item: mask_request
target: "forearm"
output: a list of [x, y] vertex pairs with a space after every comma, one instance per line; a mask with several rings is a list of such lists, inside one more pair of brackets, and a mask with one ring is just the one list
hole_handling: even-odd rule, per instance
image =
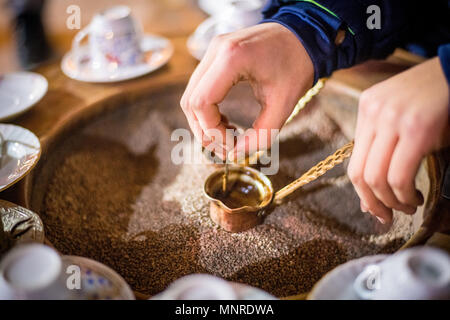
[[[441, 67], [447, 81], [447, 84], [450, 92], [450, 43], [447, 44], [443, 45], [441, 45], [438, 49], [438, 55], [440, 62]], [[448, 113], [450, 117], [450, 101], [449, 99], [448, 106]]]
[[[306, 1], [279, 1], [275, 0], [265, 9], [265, 19], [261, 22], [277, 22], [290, 29], [300, 40], [313, 61], [315, 72], [315, 82], [321, 77], [328, 76], [335, 70], [349, 67], [371, 58], [384, 58], [404, 41], [411, 19], [411, 7], [407, 13], [399, 2], [383, 0], [373, 1], [336, 1], [328, 0]], [[367, 11], [367, 7], [374, 4], [380, 8], [382, 25], [381, 29], [368, 29], [367, 20], [370, 15]], [[340, 30], [345, 33], [345, 37], [340, 41], [336, 41]], [[408, 4], [414, 7], [415, 2]]]
[[440, 46], [438, 50], [438, 54], [442, 68], [448, 84], [450, 84], [450, 43], [443, 45]]

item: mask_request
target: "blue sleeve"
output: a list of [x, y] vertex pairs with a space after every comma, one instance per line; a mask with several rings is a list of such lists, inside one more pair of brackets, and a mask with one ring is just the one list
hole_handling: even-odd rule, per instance
[[[390, 54], [401, 42], [407, 32], [410, 19], [410, 12], [403, 8], [401, 1], [375, 0], [348, 0], [344, 1], [322, 0], [299, 0], [295, 1], [279, 0], [271, 0], [264, 10], [264, 22], [274, 22], [279, 23], [289, 29], [299, 38], [312, 60], [315, 72], [314, 83], [320, 78], [328, 76], [335, 70], [349, 67], [371, 58], [383, 58]], [[369, 29], [366, 22], [373, 12], [367, 13], [367, 8], [371, 5], [376, 5], [380, 8], [381, 24], [381, 29]], [[345, 30], [345, 37], [342, 43], [336, 45], [335, 40], [339, 30]], [[406, 7], [412, 7], [415, 2], [411, 0]]]
[[438, 49], [438, 54], [443, 71], [449, 85], [450, 85], [450, 43], [443, 45], [441, 45]]

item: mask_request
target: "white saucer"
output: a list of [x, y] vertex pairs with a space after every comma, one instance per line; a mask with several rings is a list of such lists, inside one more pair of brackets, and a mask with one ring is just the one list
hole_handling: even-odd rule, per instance
[[3, 140], [1, 141], [0, 149], [2, 152], [0, 158], [0, 191], [1, 191], [11, 186], [17, 182], [22, 178], [35, 166], [39, 159], [41, 152], [41, 148], [39, 140], [32, 132], [22, 127], [10, 124], [0, 124], [0, 133]]
[[93, 300], [135, 300], [134, 294], [129, 286], [121, 276], [112, 269], [101, 263], [94, 260], [78, 256], [71, 256], [67, 255], [62, 257], [62, 260], [65, 266], [74, 265], [79, 267], [81, 272], [81, 277], [82, 299]]
[[335, 268], [326, 274], [320, 281], [316, 283], [308, 297], [308, 299], [315, 300], [356, 300], [361, 299], [356, 293], [353, 286], [354, 281], [367, 265], [379, 263], [389, 256], [382, 254], [380, 255], [369, 256], [349, 261]]
[[0, 121], [8, 120], [21, 114], [26, 111], [38, 102], [45, 94], [48, 88], [48, 82], [42, 75], [31, 72], [15, 72], [13, 73], [7, 73], [0, 76]]
[[[158, 69], [167, 63], [173, 55], [173, 44], [166, 38], [153, 35], [144, 35], [141, 40], [141, 48], [145, 55], [145, 62], [133, 66], [112, 68], [111, 70], [105, 70], [101, 72], [91, 69], [89, 49], [87, 45], [81, 46], [76, 54], [72, 50], [65, 55], [61, 63], [62, 71], [69, 77], [76, 80], [87, 82], [105, 83], [110, 82], [116, 82], [131, 79], [142, 76]], [[75, 61], [81, 61], [79, 70]]]

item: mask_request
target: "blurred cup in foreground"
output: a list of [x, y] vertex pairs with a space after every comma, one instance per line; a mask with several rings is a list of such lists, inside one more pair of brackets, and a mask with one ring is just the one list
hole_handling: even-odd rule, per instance
[[359, 275], [354, 282], [353, 287], [357, 295], [363, 299], [406, 299], [410, 300], [421, 299], [450, 299], [450, 257], [444, 251], [429, 247], [423, 247], [403, 250], [387, 258], [379, 263], [368, 265]]
[[40, 244], [29, 244], [18, 246], [7, 253], [2, 260], [0, 264], [0, 300], [7, 300], [38, 299], [66, 299], [71, 298], [70, 294], [65, 285], [64, 275], [61, 258], [55, 250], [48, 246]]

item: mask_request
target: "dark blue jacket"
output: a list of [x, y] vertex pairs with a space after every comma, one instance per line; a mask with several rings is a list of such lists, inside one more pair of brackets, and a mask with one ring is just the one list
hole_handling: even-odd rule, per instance
[[[450, 31], [449, 0], [442, 1], [436, 0], [427, 1], [371, 0], [271, 0], [264, 10], [264, 22], [277, 22], [291, 30], [299, 38], [312, 60], [315, 72], [314, 83], [320, 78], [328, 76], [335, 70], [348, 67], [372, 58], [378, 59], [386, 57], [397, 47], [404, 47], [409, 50], [428, 57], [439, 55], [442, 66], [448, 82], [450, 83]], [[368, 27], [367, 22], [375, 11], [367, 10], [370, 5], [377, 5], [380, 11], [381, 23], [379, 29]], [[338, 46], [334, 43], [339, 30], [345, 30], [345, 38]]]

